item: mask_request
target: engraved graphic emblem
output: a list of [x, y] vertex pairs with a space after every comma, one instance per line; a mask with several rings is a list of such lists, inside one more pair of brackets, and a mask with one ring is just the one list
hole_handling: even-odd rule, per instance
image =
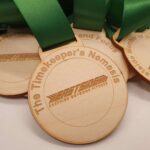
[[49, 107], [56, 105], [59, 103], [62, 103], [63, 101], [67, 101], [83, 94], [87, 94], [86, 93], [97, 88], [100, 88], [106, 85], [107, 83], [107, 81], [108, 77], [106, 76], [100, 76], [93, 79], [87, 81], [74, 86], [58, 92], [49, 96], [46, 97], [49, 99]]

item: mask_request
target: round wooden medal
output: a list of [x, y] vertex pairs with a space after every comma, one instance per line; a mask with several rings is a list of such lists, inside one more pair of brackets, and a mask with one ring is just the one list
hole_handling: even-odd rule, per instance
[[115, 47], [112, 43], [106, 36], [104, 30], [103, 32], [99, 32], [84, 30], [74, 29], [74, 32], [80, 37], [83, 42], [84, 45], [90, 47], [94, 48], [105, 54], [111, 58], [117, 65], [121, 71], [126, 81], [134, 76], [132, 69], [130, 68], [129, 67], [123, 55], [119, 49]]
[[86, 144], [90, 143], [95, 142], [105, 137], [111, 133], [118, 125], [123, 117], [126, 110], [127, 104], [127, 87], [126, 83], [122, 74], [118, 68], [111, 59], [104, 54], [92, 48], [85, 47], [81, 46], [77, 46], [73, 47], [65, 47], [57, 50], [44, 57], [34, 73], [30, 82], [29, 91], [29, 103], [31, 111], [34, 117], [42, 129], [44, 129], [48, 134], [57, 139], [64, 142], [74, 144]]
[[117, 32], [114, 36], [114, 41], [122, 47], [125, 55], [127, 59], [134, 69], [145, 79], [150, 82], [150, 51], [149, 53], [150, 45], [150, 34], [146, 31], [142, 33], [132, 33], [128, 36], [124, 38], [121, 42], [121, 44], [118, 43], [115, 39], [117, 35]]
[[13, 30], [1, 36], [0, 37], [0, 95], [6, 95], [8, 96], [19, 95], [27, 92], [29, 80], [33, 72], [37, 66], [39, 64], [40, 60], [38, 52], [39, 47], [38, 43], [34, 37], [29, 33], [27, 31], [21, 30], [13, 31]]

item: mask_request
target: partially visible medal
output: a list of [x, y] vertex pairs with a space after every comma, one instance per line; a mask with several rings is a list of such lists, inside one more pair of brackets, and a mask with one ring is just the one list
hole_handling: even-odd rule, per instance
[[114, 35], [114, 42], [122, 48], [127, 59], [132, 66], [142, 77], [150, 82], [150, 54], [149, 50], [150, 46], [150, 34], [147, 33], [149, 32], [144, 32], [142, 33], [133, 33], [124, 38], [121, 42], [122, 43], [118, 43], [116, 40], [116, 35]]
[[17, 95], [26, 93], [28, 88], [28, 84], [31, 76], [33, 72], [37, 66], [39, 64], [40, 60], [38, 52], [39, 48], [39, 44], [38, 43], [32, 34], [22, 29], [23, 30], [12, 30], [7, 33], [0, 36], [0, 86], [0, 95]]
[[117, 64], [121, 71], [126, 81], [131, 78], [135, 75], [134, 71], [130, 68], [129, 67], [123, 55], [120, 50], [113, 45], [111, 41], [106, 36], [104, 30], [103, 32], [99, 32], [87, 30], [84, 30], [74, 29], [74, 31], [82, 40], [84, 45], [90, 47], [97, 49], [101, 52], [107, 55], [108, 56]]
[[[150, 50], [149, 52], [150, 46], [150, 36], [148, 26], [150, 26], [150, 19], [149, 15], [150, 3], [144, 2], [142, 0], [142, 5], [135, 0], [135, 3], [133, 2], [132, 3], [128, 2], [124, 3], [124, 1], [112, 1], [110, 12], [108, 18], [109, 23], [111, 23], [108, 28], [108, 32], [112, 30], [113, 28], [113, 33], [116, 26], [117, 29], [115, 34], [114, 32], [113, 38], [113, 42], [121, 49], [125, 57], [128, 61], [132, 67], [138, 74], [139, 75], [149, 82], [150, 82]], [[120, 8], [117, 13], [116, 10], [116, 6], [120, 4]], [[139, 5], [141, 7], [135, 7]], [[138, 4], [136, 5], [134, 4], [136, 3]]]
[[[109, 40], [106, 36], [104, 29], [103, 30], [107, 17], [105, 16], [107, 16], [109, 5], [111, 3], [100, 1], [102, 2], [89, 1], [85, 2], [88, 4], [84, 5], [84, 2], [77, 0], [75, 1], [74, 2], [74, 18], [73, 22], [74, 32], [80, 37], [83, 42], [84, 46], [87, 46], [96, 49], [105, 54], [109, 57], [114, 61], [121, 71], [126, 81], [136, 75], [135, 74], [133, 70], [134, 69], [131, 69], [126, 60], [125, 60], [123, 55], [118, 48], [116, 48], [112, 43], [110, 38]], [[90, 5], [90, 9], [89, 7]]]

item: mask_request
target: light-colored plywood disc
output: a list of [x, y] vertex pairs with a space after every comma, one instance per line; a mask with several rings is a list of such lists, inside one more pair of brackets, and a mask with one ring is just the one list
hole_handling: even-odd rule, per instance
[[99, 51], [92, 48], [81, 46], [77, 46], [75, 47], [65, 47], [51, 53], [45, 57], [37, 68], [32, 77], [29, 88], [29, 103], [31, 111], [34, 117], [42, 129], [43, 129], [50, 135], [55, 138], [59, 140], [67, 143], [78, 144], [86, 144], [90, 143], [95, 142], [105, 137], [111, 133], [118, 125], [123, 117], [126, 110], [127, 104], [127, 88], [126, 83], [122, 74], [119, 69], [111, 59], [104, 54]]
[[10, 31], [4, 35], [0, 36], [0, 95], [19, 95], [27, 92], [29, 80], [33, 72], [37, 66], [40, 62], [40, 58], [38, 52], [39, 47], [38, 43], [34, 37], [29, 32], [22, 30], [18, 30], [14, 31]]
[[142, 33], [133, 33], [128, 36], [122, 40], [121, 44], [123, 48], [125, 55], [132, 66], [142, 77], [150, 82], [150, 35], [148, 30]]
[[111, 40], [107, 38], [104, 31], [102, 32], [97, 32], [85, 30], [75, 29], [73, 29], [75, 33], [80, 37], [83, 42], [84, 45], [98, 50], [103, 53], [110, 57], [117, 65], [121, 71], [126, 81], [131, 78], [135, 75], [134, 70], [129, 67], [127, 62], [124, 57], [121, 51], [112, 44]]

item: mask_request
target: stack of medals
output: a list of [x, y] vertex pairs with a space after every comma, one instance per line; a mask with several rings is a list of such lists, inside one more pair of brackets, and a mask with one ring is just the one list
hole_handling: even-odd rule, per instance
[[[3, 17], [0, 21], [1, 25], [0, 48], [0, 94], [4, 96], [8, 96], [25, 95], [28, 91], [28, 96], [30, 109], [36, 121], [43, 130], [53, 137], [64, 142], [74, 144], [86, 144], [98, 141], [106, 137], [116, 129], [123, 117], [126, 111], [128, 100], [127, 83], [129, 79], [133, 78], [136, 74], [139, 75], [149, 83], [150, 81], [150, 52], [148, 51], [150, 46], [150, 32], [148, 29], [141, 32], [132, 32], [136, 30], [150, 25], [150, 17], [145, 15], [145, 20], [139, 18], [140, 23], [135, 19], [132, 25], [128, 24], [128, 19], [132, 19], [133, 15], [132, 13], [126, 17], [127, 7], [131, 3], [117, 2], [113, 2], [106, 0], [96, 1], [98, 0], [80, 0], [68, 1], [46, 0], [44, 2], [41, 0], [13, 0], [6, 0], [2, 2], [3, 9], [0, 9], [0, 13], [4, 14], [9, 11], [13, 11], [12, 16]], [[67, 17], [72, 13], [72, 9], [74, 10], [73, 15], [73, 19], [69, 22]], [[113, 13], [116, 6], [124, 9], [118, 10], [117, 14]], [[138, 8], [137, 12], [141, 12], [143, 9]], [[120, 14], [120, 19], [116, 20]], [[21, 27], [27, 27], [25, 30]]]

